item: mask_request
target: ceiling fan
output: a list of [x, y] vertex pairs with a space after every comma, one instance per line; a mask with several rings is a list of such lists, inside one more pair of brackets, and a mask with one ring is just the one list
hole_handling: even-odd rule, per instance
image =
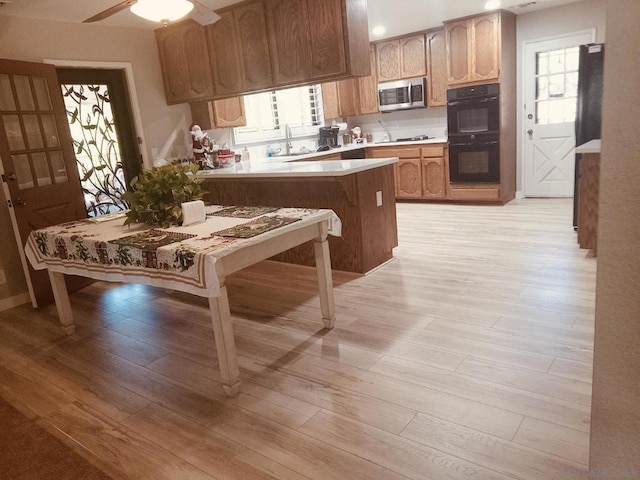
[[177, 20], [187, 15], [202, 25], [206, 25], [214, 23], [220, 19], [220, 16], [197, 0], [124, 0], [91, 17], [84, 20], [83, 23], [91, 23], [103, 20], [129, 7], [131, 12], [145, 19], [162, 23], [166, 26], [169, 22]]

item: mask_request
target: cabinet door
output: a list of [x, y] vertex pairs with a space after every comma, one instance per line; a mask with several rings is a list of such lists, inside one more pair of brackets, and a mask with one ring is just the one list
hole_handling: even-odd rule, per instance
[[206, 36], [204, 27], [188, 19], [188, 21], [159, 29], [155, 31], [164, 83], [166, 100], [168, 104], [173, 104], [209, 98], [215, 95], [209, 65]]
[[307, 2], [309, 13], [310, 42], [312, 63], [311, 68], [312, 77], [317, 78], [342, 74], [347, 71], [342, 11], [342, 0], [313, 0]]
[[192, 123], [200, 126], [202, 130], [209, 130], [217, 128], [225, 128], [242, 126], [246, 125], [246, 120], [243, 97], [235, 97], [221, 100], [195, 102], [190, 104], [192, 119]]
[[493, 80], [499, 78], [500, 38], [500, 22], [498, 14], [492, 14], [475, 18], [471, 20], [473, 33], [472, 53], [472, 81]]
[[[251, 91], [269, 87], [273, 82], [273, 78], [270, 61], [266, 19], [264, 4], [261, 0], [255, 2], [247, 3], [233, 9], [236, 30], [238, 34], [240, 46], [239, 51], [241, 58], [243, 77], [243, 91]], [[222, 43], [220, 48], [226, 48], [226, 44]]]
[[346, 80], [337, 81], [338, 98], [339, 112], [341, 117], [350, 116], [354, 116], [359, 114], [359, 101], [358, 84], [357, 79], [350, 79]]
[[376, 44], [376, 53], [377, 67], [378, 81], [381, 82], [396, 80], [401, 78], [400, 65], [400, 41], [391, 41]]
[[279, 86], [306, 81], [311, 75], [311, 47], [309, 39], [310, 34], [309, 21], [309, 14], [306, 1], [296, 0], [266, 0], [265, 4], [273, 75], [275, 85]]
[[206, 34], [209, 53], [211, 73], [215, 89], [216, 95], [225, 95], [231, 93], [241, 92], [243, 88], [242, 76], [243, 76], [238, 37], [233, 11], [229, 10], [220, 14], [221, 18], [217, 22], [206, 27]]
[[446, 57], [445, 34], [443, 29], [439, 31], [430, 33], [426, 35], [426, 40], [428, 76], [427, 101], [429, 107], [446, 106], [447, 102], [446, 94], [447, 88]]
[[397, 175], [396, 179], [397, 193], [398, 198], [422, 198], [422, 175], [421, 160], [417, 159], [408, 159], [406, 160], [400, 160], [397, 164]]
[[445, 187], [446, 183], [445, 178], [445, 165], [444, 158], [427, 158], [422, 160], [422, 180], [423, 198], [445, 198]]
[[226, 99], [213, 101], [214, 124], [219, 128], [226, 128], [246, 125], [246, 120], [243, 97], [235, 97]]
[[339, 107], [337, 84], [336, 82], [329, 82], [321, 85], [322, 93], [322, 99], [324, 118], [327, 119], [332, 119], [336, 118], [340, 116]]
[[417, 77], [426, 75], [426, 63], [425, 38], [423, 34], [405, 38], [400, 40], [400, 78], [406, 78]]
[[447, 80], [449, 85], [461, 84], [471, 81], [470, 61], [471, 30], [469, 21], [462, 21], [458, 22], [450, 23], [445, 26], [446, 42]]
[[379, 111], [376, 69], [375, 48], [371, 45], [370, 50], [371, 75], [357, 78], [359, 91], [359, 108], [360, 114], [371, 114], [380, 112]]

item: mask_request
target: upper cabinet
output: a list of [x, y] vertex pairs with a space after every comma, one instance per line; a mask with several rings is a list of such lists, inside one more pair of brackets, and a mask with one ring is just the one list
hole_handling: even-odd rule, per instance
[[501, 67], [502, 18], [507, 12], [498, 12], [445, 23], [447, 70], [447, 80], [449, 85], [457, 85], [480, 82], [496, 81], [500, 79]]
[[213, 101], [206, 101], [190, 103], [192, 118], [192, 122], [200, 126], [202, 130], [210, 130], [216, 128], [225, 128], [242, 126], [246, 125], [246, 119], [244, 107], [244, 102], [242, 96]]
[[204, 27], [191, 20], [187, 20], [174, 25], [169, 28], [163, 28], [155, 31], [157, 41], [167, 103], [173, 104], [209, 98], [214, 95], [214, 91], [207, 54], [207, 45]]
[[239, 92], [257, 90], [269, 87], [272, 83], [272, 79], [264, 4], [260, 0], [243, 4], [233, 9], [221, 11], [219, 21], [206, 27], [207, 41], [211, 72], [216, 96], [234, 95]]
[[376, 66], [375, 47], [372, 45], [370, 49], [371, 75], [357, 78], [358, 85], [359, 101], [359, 114], [371, 114], [379, 112], [378, 91], [377, 87]]
[[436, 31], [428, 32], [426, 36], [427, 64], [428, 87], [427, 88], [427, 103], [428, 107], [446, 106], [447, 102], [446, 93], [447, 89], [446, 58], [445, 32], [443, 28]]
[[335, 79], [369, 74], [369, 64], [365, 52], [369, 50], [366, 8], [366, 0], [264, 0], [269, 34], [269, 45], [275, 86], [282, 86], [317, 80]]
[[233, 97], [242, 94], [303, 83], [321, 82], [369, 75], [370, 71], [366, 0], [251, 0], [218, 10], [221, 20], [205, 28], [190, 20], [156, 30], [167, 99], [168, 104]]
[[420, 34], [393, 40], [376, 43], [376, 57], [378, 81], [383, 82], [407, 78], [417, 77], [426, 75], [426, 62], [425, 39], [424, 35]]

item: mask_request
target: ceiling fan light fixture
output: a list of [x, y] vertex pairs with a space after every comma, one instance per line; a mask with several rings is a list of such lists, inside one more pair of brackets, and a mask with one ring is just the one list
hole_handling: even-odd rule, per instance
[[193, 3], [187, 0], [139, 0], [130, 7], [131, 12], [140, 17], [152, 21], [166, 24], [169, 22], [175, 21], [187, 15], [194, 7]]

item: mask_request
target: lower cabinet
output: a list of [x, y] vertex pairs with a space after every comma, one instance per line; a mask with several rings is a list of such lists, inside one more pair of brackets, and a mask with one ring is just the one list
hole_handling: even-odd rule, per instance
[[399, 161], [395, 166], [396, 199], [447, 199], [447, 189], [446, 170], [448, 166], [446, 144], [431, 144], [423, 147], [372, 147], [367, 149], [367, 155], [374, 158], [398, 157]]
[[422, 198], [422, 168], [420, 159], [407, 159], [403, 160], [399, 160], [395, 167], [396, 193], [396, 198]]

